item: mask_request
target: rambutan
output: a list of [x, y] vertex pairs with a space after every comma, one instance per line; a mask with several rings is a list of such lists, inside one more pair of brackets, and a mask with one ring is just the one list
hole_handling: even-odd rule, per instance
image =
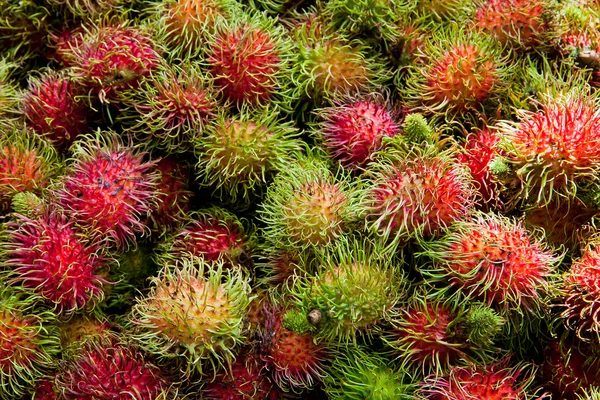
[[61, 6], [67, 9], [73, 16], [80, 17], [89, 18], [90, 20], [97, 19], [109, 14], [111, 12], [126, 11], [123, 6], [124, 0], [47, 0], [47, 3], [53, 6]]
[[99, 255], [100, 247], [87, 241], [85, 235], [77, 231], [74, 223], [59, 213], [49, 213], [33, 220], [16, 214], [16, 220], [7, 225], [6, 238], [2, 246], [6, 257], [4, 262], [8, 275], [8, 281], [12, 284], [19, 284], [37, 293], [47, 302], [52, 304], [59, 314], [70, 314], [78, 310], [87, 308], [103, 298], [103, 285], [107, 283], [102, 277], [96, 274], [100, 268], [107, 268], [107, 260]]
[[195, 148], [198, 159], [196, 167], [201, 184], [212, 188], [220, 201], [236, 209], [248, 208], [254, 201], [263, 197], [267, 185], [276, 173], [287, 168], [294, 160], [297, 153], [301, 152], [302, 144], [298, 137], [297, 129], [290, 123], [282, 120], [277, 108], [267, 106], [264, 110], [252, 111], [245, 109], [235, 116], [230, 116], [226, 113], [220, 113], [202, 137], [195, 141]]
[[113, 132], [98, 132], [94, 135], [84, 135], [73, 146], [74, 160], [63, 179], [62, 186], [57, 192], [59, 205], [63, 207], [71, 218], [93, 235], [112, 240], [117, 246], [122, 247], [135, 241], [135, 235], [150, 230], [142, 218], [155, 208], [156, 195], [155, 186], [159, 177], [151, 171], [153, 163], [144, 161], [145, 154], [133, 146], [125, 146]]
[[333, 173], [324, 159], [316, 154], [311, 154], [305, 157], [301, 157], [294, 163], [289, 165], [287, 169], [280, 172], [269, 187], [264, 201], [260, 204], [259, 219], [265, 224], [264, 235], [267, 242], [278, 247], [295, 248], [304, 248], [327, 245], [340, 238], [356, 218], [355, 207], [357, 192], [354, 185], [346, 175]]
[[9, 126], [5, 128], [0, 127], [0, 209], [5, 209], [9, 207], [14, 196], [19, 193], [30, 192], [40, 194], [42, 190], [48, 186], [60, 166], [56, 150], [49, 142], [18, 126]]
[[547, 44], [547, 38], [550, 32], [551, 2], [546, 0], [482, 0], [478, 6], [473, 23], [477, 28], [487, 32], [502, 44], [520, 48], [529, 48], [542, 46]]
[[135, 87], [139, 84], [140, 79], [148, 75], [158, 66], [160, 57], [152, 40], [138, 27], [130, 26], [126, 24], [104, 23], [99, 25], [95, 25], [87, 29], [80, 44], [71, 48], [71, 53], [67, 56], [73, 64], [75, 74], [86, 85], [91, 87], [102, 102], [118, 101], [119, 95], [123, 90]]
[[518, 191], [511, 200], [513, 205], [521, 201], [530, 206], [543, 206], [557, 198], [573, 199], [577, 194], [577, 185], [583, 182], [596, 180], [599, 172], [600, 158], [600, 113], [596, 100], [585, 93], [573, 92], [556, 96], [547, 95], [539, 105], [539, 111], [532, 112], [524, 110], [517, 110], [519, 122], [502, 121], [498, 124], [502, 140], [498, 145], [505, 151], [507, 161], [513, 168], [520, 183]]
[[236, 105], [262, 106], [275, 102], [281, 105], [289, 101], [289, 76], [293, 57], [292, 44], [282, 27], [278, 26], [275, 19], [259, 14], [238, 20], [221, 20], [217, 28], [217, 32], [209, 41], [206, 47], [210, 49], [206, 58], [210, 74], [214, 77], [215, 86], [221, 89], [221, 93], [225, 100]]
[[158, 258], [164, 260], [168, 259], [175, 260], [190, 255], [201, 258], [207, 263], [222, 262], [227, 269], [233, 266], [250, 267], [254, 240], [251, 227], [246, 227], [247, 221], [241, 220], [235, 215], [224, 209], [215, 207], [191, 213], [186, 224], [169, 237], [159, 244], [157, 251]]
[[[433, 259], [433, 265], [421, 267], [421, 273], [425, 275], [428, 283], [432, 285], [441, 284], [440, 290], [450, 296], [461, 300], [475, 298], [507, 314], [521, 314], [538, 311], [543, 293], [548, 287], [548, 280], [554, 273], [555, 265], [560, 259], [541, 242], [533, 238], [523, 227], [521, 223], [510, 218], [489, 213], [474, 213], [472, 220], [455, 222], [445, 237], [438, 241], [421, 243], [425, 250], [422, 254]], [[457, 291], [449, 291], [451, 287]]]
[[283, 309], [275, 308], [266, 311], [264, 323], [260, 333], [261, 341], [261, 358], [266, 364], [271, 373], [272, 378], [278, 386], [285, 390], [299, 391], [306, 388], [314, 387], [325, 375], [324, 367], [330, 351], [326, 345], [317, 343], [311, 335], [292, 332], [282, 325]]
[[[7, 120], [10, 118], [14, 118], [18, 108], [18, 87], [17, 82], [13, 81], [12, 76], [17, 66], [17, 64], [11, 62], [4, 58], [0, 58], [0, 117], [2, 120]], [[3, 121], [0, 124], [5, 123]]]
[[344, 102], [336, 106], [324, 108], [317, 110], [319, 122], [317, 126], [317, 135], [322, 141], [323, 145], [334, 158], [339, 160], [347, 169], [354, 170], [363, 167], [370, 161], [373, 154], [381, 148], [381, 138], [386, 137], [392, 137], [400, 133], [397, 116], [380, 96], [374, 96], [374, 98], [357, 99]]
[[54, 366], [56, 357], [60, 350], [60, 341], [56, 332], [55, 322], [56, 316], [51, 311], [35, 308], [38, 297], [21, 291], [3, 288], [0, 293], [0, 388], [0, 398], [7, 400], [12, 400], [20, 398], [31, 391], [37, 380], [48, 377], [50, 371]]
[[208, 81], [203, 75], [198, 64], [194, 63], [184, 67], [162, 65], [155, 70], [134, 89], [123, 93], [122, 98], [123, 106], [117, 119], [125, 124], [125, 131], [133, 133], [139, 140], [148, 142], [160, 149], [166, 150], [171, 154], [175, 152], [181, 153], [190, 150], [193, 140], [202, 135], [207, 122], [215, 117], [216, 102]]
[[107, 333], [103, 335], [94, 336], [85, 341], [66, 358], [61, 363], [60, 371], [56, 379], [58, 389], [63, 399], [70, 400], [119, 399], [129, 398], [143, 400], [152, 400], [157, 399], [159, 394], [169, 387], [168, 383], [158, 367], [140, 350], [114, 334]]
[[47, 137], [57, 148], [66, 149], [80, 134], [87, 133], [88, 127], [88, 120], [91, 114], [91, 110], [85, 100], [83, 88], [64, 73], [51, 71], [38, 78], [29, 80], [29, 89], [25, 92], [21, 101], [21, 109], [27, 121], [27, 125], [32, 127], [36, 133]]
[[139, 300], [133, 309], [130, 317], [134, 332], [132, 337], [150, 353], [156, 355], [161, 359], [171, 359], [180, 365], [180, 372], [188, 377], [195, 371], [201, 374], [206, 371], [206, 363], [212, 366], [213, 373], [217, 371], [219, 366], [229, 367], [246, 335], [245, 323], [250, 291], [249, 281], [240, 268], [224, 269], [222, 262], [209, 264], [201, 258], [193, 257], [178, 260], [173, 264], [167, 263], [157, 276], [152, 279], [152, 285], [148, 294]]
[[44, 4], [29, 1], [25, 2], [3, 1], [0, 10], [0, 51], [2, 55], [14, 59], [26, 60], [42, 53], [44, 39], [51, 25], [53, 17], [50, 9]]

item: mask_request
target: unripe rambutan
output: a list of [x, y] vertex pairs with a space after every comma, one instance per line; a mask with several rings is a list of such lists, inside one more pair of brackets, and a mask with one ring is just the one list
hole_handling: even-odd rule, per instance
[[18, 193], [31, 192], [38, 194], [49, 185], [51, 179], [55, 174], [60, 166], [57, 153], [53, 146], [46, 140], [17, 126], [9, 126], [5, 128], [0, 127], [0, 209], [9, 208], [13, 197]]
[[386, 103], [381, 96], [374, 96], [360, 99], [355, 99], [343, 102], [336, 106], [324, 108], [317, 110], [319, 122], [316, 128], [318, 136], [327, 150], [334, 158], [339, 160], [346, 169], [353, 170], [363, 167], [370, 161], [373, 154], [381, 148], [381, 138], [386, 137], [392, 137], [400, 134], [400, 128], [397, 116]]
[[75, 349], [94, 336], [108, 335], [113, 327], [107, 320], [93, 316], [81, 315], [62, 323], [60, 327], [60, 334], [62, 349], [69, 351], [77, 350]]
[[[421, 273], [425, 275], [428, 283], [432, 285], [439, 284], [443, 286], [439, 288], [450, 296], [461, 300], [475, 298], [505, 313], [521, 314], [538, 311], [543, 292], [548, 288], [548, 280], [554, 272], [554, 265], [561, 259], [547, 249], [541, 241], [536, 240], [523, 228], [522, 224], [510, 218], [489, 213], [476, 213], [470, 221], [456, 221], [445, 237], [436, 242], [421, 243], [425, 250], [422, 254], [433, 259], [433, 266], [421, 267]], [[450, 288], [456, 288], [455, 292], [448, 293]]]
[[23, 215], [30, 218], [35, 218], [40, 217], [47, 213], [49, 207], [46, 201], [37, 196], [31, 192], [20, 192], [15, 195], [12, 200], [11, 205], [13, 212], [17, 214]]
[[155, 206], [156, 196], [155, 185], [159, 177], [151, 171], [153, 163], [144, 161], [145, 154], [133, 146], [124, 146], [114, 132], [98, 132], [94, 135], [85, 135], [73, 145], [74, 160], [63, 179], [62, 186], [57, 192], [58, 202], [77, 223], [92, 234], [113, 241], [119, 248], [136, 241], [135, 235], [149, 230], [142, 217], [150, 212]]
[[289, 84], [291, 64], [293, 57], [292, 43], [281, 26], [276, 25], [276, 20], [259, 14], [249, 17], [245, 17], [240, 20], [221, 20], [217, 28], [217, 32], [209, 41], [208, 45], [209, 51], [206, 60], [210, 73], [214, 78], [215, 87], [220, 88], [225, 101], [230, 102], [239, 107], [245, 105], [252, 107], [269, 105], [274, 102], [283, 106], [289, 101]]
[[245, 322], [250, 290], [249, 281], [240, 268], [232, 268], [225, 270], [222, 263], [209, 264], [200, 258], [193, 257], [177, 260], [176, 264], [167, 264], [152, 281], [152, 286], [149, 293], [138, 301], [132, 311], [130, 319], [134, 329], [133, 338], [150, 353], [155, 354], [161, 359], [172, 359], [179, 364], [181, 373], [188, 377], [195, 371], [201, 374], [206, 371], [206, 363], [212, 365], [214, 373], [221, 366], [229, 366], [234, 359], [239, 346], [245, 338], [246, 330]]
[[112, 12], [126, 12], [122, 3], [129, 2], [131, 0], [45, 0], [52, 6], [64, 6], [73, 16], [87, 18], [90, 20], [96, 20]]
[[198, 162], [196, 166], [197, 176], [202, 185], [209, 186], [222, 202], [233, 208], [242, 209], [249, 207], [252, 203], [264, 195], [266, 185], [276, 173], [287, 168], [294, 161], [296, 154], [302, 149], [302, 142], [297, 138], [298, 132], [291, 122], [284, 122], [279, 115], [279, 110], [273, 107], [267, 107], [263, 110], [253, 111], [245, 109], [235, 117], [221, 112], [202, 137], [196, 139], [195, 146]]
[[429, 238], [439, 235], [441, 230], [449, 226], [453, 221], [463, 219], [472, 212], [475, 202], [475, 195], [470, 176], [466, 168], [452, 159], [453, 153], [445, 152], [432, 154], [415, 149], [407, 153], [392, 149], [382, 150], [375, 162], [369, 165], [368, 173], [372, 177], [365, 189], [361, 207], [366, 219], [367, 228], [385, 240], [397, 244], [401, 244], [413, 238]]
[[509, 44], [513, 47], [529, 48], [542, 46], [546, 44], [550, 28], [550, 20], [551, 2], [546, 0], [482, 0], [478, 6], [474, 21], [476, 28], [488, 32], [503, 45]]
[[577, 195], [577, 185], [585, 181], [596, 181], [599, 172], [600, 158], [600, 113], [597, 101], [584, 92], [574, 91], [556, 96], [546, 95], [539, 105], [539, 111], [533, 112], [518, 109], [518, 122], [502, 121], [498, 124], [502, 140], [499, 145], [506, 153], [507, 161], [513, 168], [520, 184], [518, 191], [510, 200], [513, 205], [520, 201], [533, 206], [544, 206], [557, 197], [572, 199]]
[[61, 363], [61, 369], [56, 379], [57, 385], [63, 399], [68, 400], [125, 399], [153, 400], [169, 386], [158, 367], [151, 363], [148, 356], [132, 345], [113, 334], [106, 334], [92, 337], [85, 341], [66, 358]]
[[295, 306], [307, 315], [313, 310], [318, 310], [322, 316], [321, 320], [317, 323], [315, 335], [329, 342], [356, 343], [358, 337], [363, 336], [369, 338], [381, 329], [381, 325], [391, 320], [402, 297], [406, 294], [405, 279], [402, 273], [390, 259], [390, 255], [379, 246], [366, 240], [340, 238], [332, 249], [315, 249], [315, 262], [320, 268], [313, 277], [296, 276], [290, 290]]
[[84, 91], [82, 87], [63, 72], [50, 71], [38, 78], [29, 80], [29, 89], [25, 92], [21, 101], [21, 108], [29, 126], [37, 133], [48, 138], [57, 148], [66, 149], [81, 134], [88, 132], [88, 120], [91, 114], [91, 110], [84, 98]]
[[213, 381], [205, 385], [202, 389], [203, 399], [210, 400], [275, 400], [279, 398], [277, 390], [265, 374], [265, 364], [251, 348], [246, 348], [241, 350], [229, 370], [219, 372]]
[[[13, 118], [18, 108], [17, 104], [18, 102], [18, 97], [17, 93], [18, 89], [17, 82], [14, 82], [12, 78], [13, 73], [17, 65], [9, 61], [5, 58], [0, 58], [0, 118], [3, 120]], [[2, 120], [0, 124], [5, 123]]]
[[164, 65], [159, 67], [147, 77], [141, 81], [140, 85], [133, 90], [123, 93], [123, 107], [117, 119], [125, 124], [125, 131], [133, 133], [139, 141], [149, 142], [153, 145], [170, 153], [187, 151], [191, 149], [193, 140], [202, 135], [207, 122], [214, 118], [216, 104], [212, 90], [198, 64], [194, 63], [183, 67], [179, 67], [175, 65]]
[[437, 32], [431, 36], [422, 49], [423, 62], [410, 67], [402, 93], [412, 110], [446, 117], [448, 121], [455, 116], [460, 116], [472, 112], [484, 112], [487, 107], [493, 105], [505, 85], [507, 61], [501, 53], [502, 49], [490, 38], [457, 27], [453, 24], [450, 28]]
[[290, 331], [282, 325], [284, 310], [276, 307], [265, 311], [264, 325], [259, 334], [261, 339], [260, 344], [261, 358], [267, 365], [273, 379], [278, 386], [286, 391], [291, 390], [296, 392], [306, 388], [314, 387], [325, 375], [324, 366], [330, 351], [326, 345], [317, 343], [310, 334], [301, 334]]
[[426, 378], [419, 393], [424, 398], [434, 400], [472, 400], [476, 399], [487, 400], [519, 400], [529, 398], [530, 394], [529, 389], [535, 376], [533, 366], [524, 364], [511, 365], [508, 357], [489, 365], [473, 365], [462, 367], [455, 367], [445, 376], [432, 375]]
[[200, 211], [191, 213], [186, 224], [169, 237], [159, 244], [157, 251], [159, 260], [176, 260], [189, 255], [201, 258], [207, 263], [221, 262], [226, 269], [234, 266], [250, 268], [254, 240], [252, 230], [245, 226], [247, 221], [241, 220], [235, 215], [224, 209], [215, 207]]
[[333, 354], [331, 366], [327, 366], [327, 375], [323, 378], [324, 389], [329, 399], [334, 400], [357, 399], [384, 400], [399, 399], [406, 400], [411, 399], [415, 386], [409, 383], [405, 372], [390, 364], [389, 360], [368, 348], [360, 346], [352, 346], [347, 348], [343, 348]]
[[0, 399], [11, 400], [23, 396], [32, 389], [37, 380], [48, 376], [49, 372], [55, 364], [55, 358], [60, 350], [60, 341], [55, 331], [55, 315], [49, 311], [35, 308], [38, 298], [22, 291], [2, 288], [0, 292], [0, 388]]
[[76, 76], [93, 89], [103, 103], [118, 100], [120, 94], [123, 90], [137, 86], [141, 78], [146, 76], [158, 66], [160, 57], [151, 39], [138, 27], [125, 24], [106, 23], [89, 27], [81, 42], [77, 46], [72, 48], [68, 57], [73, 64]]
[[473, 0], [417, 0], [415, 12], [418, 16], [438, 22], [447, 21], [459, 21], [471, 17], [474, 10]]
[[103, 285], [107, 283], [102, 277], [96, 274], [100, 268], [106, 268], [107, 260], [97, 254], [101, 251], [98, 245], [87, 241], [85, 235], [77, 231], [74, 223], [59, 213], [52, 212], [35, 219], [16, 215], [17, 220], [8, 224], [6, 233], [7, 237], [2, 245], [6, 258], [4, 263], [7, 268], [8, 280], [11, 284], [18, 284], [35, 292], [47, 302], [52, 304], [57, 312], [63, 314], [70, 314], [78, 310], [88, 308], [103, 297]]
[[346, 175], [332, 173], [327, 163], [315, 153], [301, 158], [276, 176], [274, 181], [268, 188], [266, 197], [259, 209], [259, 220], [265, 224], [264, 237], [268, 243], [289, 248], [305, 248], [328, 245], [342, 236], [356, 217], [355, 206], [357, 192], [354, 185]]

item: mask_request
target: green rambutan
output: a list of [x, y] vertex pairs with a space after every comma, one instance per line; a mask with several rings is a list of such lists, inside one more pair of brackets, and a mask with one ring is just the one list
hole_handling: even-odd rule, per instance
[[260, 14], [244, 14], [238, 18], [220, 20], [214, 36], [208, 40], [206, 62], [209, 73], [213, 76], [215, 85], [226, 102], [230, 102], [239, 107], [243, 105], [258, 107], [275, 103], [285, 108], [290, 101], [290, 72], [294, 58], [294, 46], [283, 27], [276, 24], [276, 19]]
[[13, 80], [12, 76], [14, 71], [18, 66], [14, 63], [10, 62], [7, 58], [0, 58], [0, 124], [4, 124], [6, 120], [14, 118], [18, 108], [18, 87], [17, 82]]
[[0, 292], [0, 399], [11, 400], [22, 397], [31, 390], [38, 380], [49, 376], [50, 372], [55, 365], [55, 358], [60, 350], [60, 340], [56, 332], [55, 320], [56, 316], [50, 311], [36, 308], [36, 304], [39, 300], [36, 296], [18, 290], [8, 289], [3, 287]]
[[235, 358], [239, 346], [245, 340], [247, 309], [250, 299], [250, 291], [249, 280], [240, 268], [224, 268], [222, 263], [208, 263], [200, 258], [193, 257], [180, 259], [173, 264], [167, 263], [157, 276], [153, 278], [150, 291], [134, 305], [130, 318], [133, 332], [132, 336], [145, 350], [161, 359], [171, 359], [180, 365], [179, 369], [186, 378], [195, 372], [202, 373], [206, 372], [206, 364], [211, 365], [214, 373], [221, 366], [229, 367]]
[[301, 157], [276, 176], [273, 183], [268, 187], [265, 199], [259, 206], [258, 219], [265, 224], [264, 231], [265, 240], [276, 247], [293, 248], [305, 248], [328, 245], [343, 236], [357, 216], [355, 212], [357, 196], [356, 186], [349, 177], [341, 173], [332, 173], [328, 164], [317, 152]]
[[20, 59], [25, 60], [43, 52], [43, 41], [51, 25], [53, 16], [50, 9], [46, 5], [41, 2], [31, 1], [22, 1], [0, 0], [0, 52], [5, 56], [15, 59]]
[[334, 246], [328, 249], [315, 249], [314, 261], [319, 267], [314, 276], [295, 276], [290, 288], [293, 303], [306, 315], [315, 310], [320, 311], [321, 319], [316, 325], [315, 336], [332, 343], [356, 343], [358, 337], [371, 338], [373, 334], [381, 330], [381, 326], [392, 319], [401, 300], [406, 295], [405, 278], [400, 270], [380, 246], [365, 239], [355, 239], [339, 238]]
[[143, 218], [155, 208], [156, 196], [155, 186], [159, 178], [151, 169], [154, 163], [143, 161], [146, 155], [133, 145], [124, 145], [118, 136], [112, 132], [97, 131], [95, 135], [84, 135], [72, 145], [74, 159], [62, 181], [62, 186], [57, 192], [58, 204], [66, 210], [67, 214], [92, 235], [107, 239], [121, 248], [136, 241], [136, 234], [150, 231]]
[[298, 132], [291, 122], [282, 121], [277, 108], [267, 106], [264, 110], [249, 110], [245, 108], [237, 115], [231, 116], [226, 112], [220, 113], [203, 135], [195, 140], [195, 148], [198, 159], [196, 167], [197, 177], [203, 186], [207, 186], [213, 189], [216, 196], [224, 203], [239, 209], [247, 208], [255, 201], [263, 197], [267, 185], [275, 174], [289, 166], [295, 159], [302, 148], [302, 143], [298, 138]]
[[198, 63], [192, 63], [183, 67], [175, 65], [162, 65], [141, 81], [139, 86], [134, 89], [123, 94], [123, 106], [117, 119], [125, 124], [125, 132], [132, 132], [139, 141], [148, 142], [154, 146], [171, 154], [184, 152], [190, 150], [195, 139], [204, 134], [204, 129], [209, 121], [215, 117], [216, 109], [216, 101], [208, 79], [201, 70]]
[[127, 11], [124, 6], [128, 3], [134, 2], [130, 0], [45, 0], [50, 6], [60, 6], [64, 8], [75, 17], [84, 18], [91, 20], [96, 20], [113, 12], [120, 12], [122, 13]]
[[14, 213], [22, 215], [26, 217], [34, 219], [42, 216], [48, 212], [48, 206], [47, 202], [31, 192], [21, 192], [16, 194], [12, 199], [11, 206]]

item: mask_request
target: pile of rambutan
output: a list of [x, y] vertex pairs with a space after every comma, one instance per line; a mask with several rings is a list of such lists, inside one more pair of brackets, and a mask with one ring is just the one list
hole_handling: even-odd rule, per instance
[[599, 0], [0, 0], [0, 400], [267, 400], [290, 399], [406, 400], [600, 399], [600, 9]]

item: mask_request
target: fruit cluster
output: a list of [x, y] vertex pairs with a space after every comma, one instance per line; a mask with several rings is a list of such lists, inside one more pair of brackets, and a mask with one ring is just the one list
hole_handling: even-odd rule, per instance
[[600, 0], [0, 0], [0, 400], [351, 399], [574, 399], [600, 399], [600, 91]]

